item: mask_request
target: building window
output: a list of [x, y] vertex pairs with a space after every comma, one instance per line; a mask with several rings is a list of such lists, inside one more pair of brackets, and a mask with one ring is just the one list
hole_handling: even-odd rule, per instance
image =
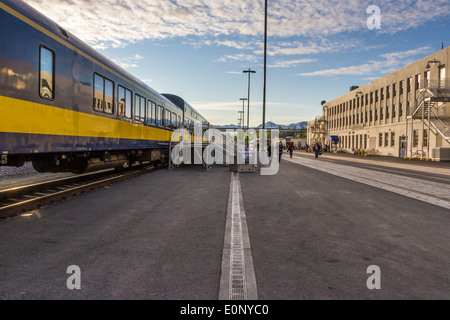
[[389, 106], [386, 106], [386, 119], [389, 119], [390, 109], [389, 111]]
[[397, 94], [397, 83], [394, 83], [393, 86], [393, 92], [392, 96], [395, 97]]
[[132, 102], [132, 92], [129, 90], [119, 85], [118, 88], [118, 114], [119, 116], [127, 118], [131, 118]]
[[386, 99], [389, 99], [390, 97], [390, 86], [387, 86], [386, 89]]
[[388, 147], [389, 133], [387, 132], [385, 132], [384, 137], [385, 137], [384, 144], [385, 147]]
[[415, 76], [415, 89], [416, 91], [420, 89], [421, 88], [420, 83], [421, 79], [421, 75], [419, 74]]
[[378, 121], [378, 113], [376, 108], [374, 111], [375, 114], [374, 115], [375, 121]]
[[445, 81], [446, 71], [445, 66], [441, 66], [440, 68], [439, 66], [439, 76], [438, 74], [439, 87], [444, 88], [445, 86]]
[[399, 117], [402, 117], [403, 115], [404, 103], [400, 103], [399, 113]]
[[382, 140], [383, 142], [383, 134], [381, 133], [379, 133], [379, 147], [382, 147], [383, 145]]
[[395, 118], [396, 116], [396, 107], [395, 103], [392, 107], [392, 118]]
[[47, 48], [41, 45], [40, 50], [40, 77], [39, 81], [40, 85], [40, 96], [45, 99], [52, 100], [54, 99], [54, 80], [55, 68], [54, 64], [55, 56], [54, 52]]
[[383, 108], [380, 108], [380, 120], [383, 120], [383, 116], [384, 118], [383, 113]]
[[418, 130], [414, 130], [413, 133], [413, 147], [418, 147], [418, 143], [419, 139], [418, 134]]
[[430, 86], [430, 71], [426, 71], [424, 74], [424, 87], [426, 88]]
[[412, 79], [411, 77], [407, 79], [407, 91], [408, 93], [412, 91], [412, 87], [413, 83], [412, 84]]
[[393, 147], [395, 146], [395, 132], [391, 132], [391, 135], [390, 146]]
[[400, 94], [401, 96], [404, 92], [404, 80], [403, 80], [399, 82], [399, 86]]
[[423, 130], [423, 145], [426, 146], [428, 145], [428, 130]]
[[384, 99], [384, 88], [381, 88], [380, 91], [381, 101], [385, 100]]
[[378, 102], [378, 90], [376, 90], [375, 93], [375, 102]]

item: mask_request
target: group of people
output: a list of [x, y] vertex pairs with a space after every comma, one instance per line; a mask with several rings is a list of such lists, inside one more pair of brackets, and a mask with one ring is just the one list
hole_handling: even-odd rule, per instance
[[[316, 144], [311, 148], [307, 143], [306, 146], [306, 152], [313, 151], [315, 154], [315, 158], [318, 158], [319, 155], [322, 154], [322, 149], [323, 151], [322, 145], [320, 145], [317, 141]], [[325, 153], [327, 150], [327, 146], [325, 146]]]
[[[315, 154], [315, 158], [319, 158], [317, 157], [321, 154], [323, 149], [322, 146], [318, 143], [317, 143], [311, 148], [307, 143], [306, 146], [306, 152], [309, 152], [310, 148]], [[295, 148], [293, 142], [290, 142], [286, 147], [289, 153], [291, 159], [293, 156], [293, 151]], [[281, 162], [281, 157], [285, 148], [280, 142], [279, 147], [279, 162]], [[269, 158], [271, 155], [271, 146], [272, 145], [268, 144], [268, 152]]]

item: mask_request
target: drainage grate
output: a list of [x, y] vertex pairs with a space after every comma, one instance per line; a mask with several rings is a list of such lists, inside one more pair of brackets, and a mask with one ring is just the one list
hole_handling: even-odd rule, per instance
[[231, 241], [231, 257], [230, 261], [231, 265], [230, 280], [230, 285], [229, 296], [230, 300], [247, 300], [244, 256], [242, 230], [241, 217], [239, 199], [239, 191], [237, 179], [233, 179], [232, 204], [232, 218]]

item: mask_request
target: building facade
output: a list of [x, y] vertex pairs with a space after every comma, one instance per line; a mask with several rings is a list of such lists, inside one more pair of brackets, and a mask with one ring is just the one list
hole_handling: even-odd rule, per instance
[[367, 84], [361, 87], [352, 87], [350, 92], [330, 101], [323, 103], [323, 115], [308, 123], [308, 143], [316, 143], [327, 144], [341, 151], [348, 152], [358, 152], [362, 150], [367, 154], [417, 158], [439, 161], [450, 160], [450, 84], [448, 67], [450, 66], [450, 47], [447, 47], [411, 64]]

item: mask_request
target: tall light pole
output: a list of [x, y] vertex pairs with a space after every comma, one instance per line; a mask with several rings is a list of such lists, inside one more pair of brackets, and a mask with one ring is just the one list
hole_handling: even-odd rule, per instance
[[243, 121], [242, 124], [243, 129], [244, 127], [244, 122], [245, 124], [244, 120], [245, 110], [244, 112], [245, 105], [245, 101], [249, 99], [245, 98], [240, 98], [240, 101], [241, 99], [243, 103], [242, 114]]
[[248, 73], [248, 97], [247, 102], [248, 102], [247, 119], [247, 131], [249, 128], [249, 110], [250, 92], [250, 74], [252, 73], [256, 73], [256, 71], [254, 71], [249, 68], [248, 70], [244, 70], [243, 73]]
[[242, 128], [244, 125], [244, 118], [243, 120], [244, 115], [244, 111], [238, 111], [239, 116], [238, 121], [239, 119], [239, 124]]
[[264, 64], [263, 85], [263, 119], [262, 128], [265, 129], [265, 117], [266, 97], [266, 79], [267, 59], [267, 0], [265, 0], [265, 16], [264, 45]]

